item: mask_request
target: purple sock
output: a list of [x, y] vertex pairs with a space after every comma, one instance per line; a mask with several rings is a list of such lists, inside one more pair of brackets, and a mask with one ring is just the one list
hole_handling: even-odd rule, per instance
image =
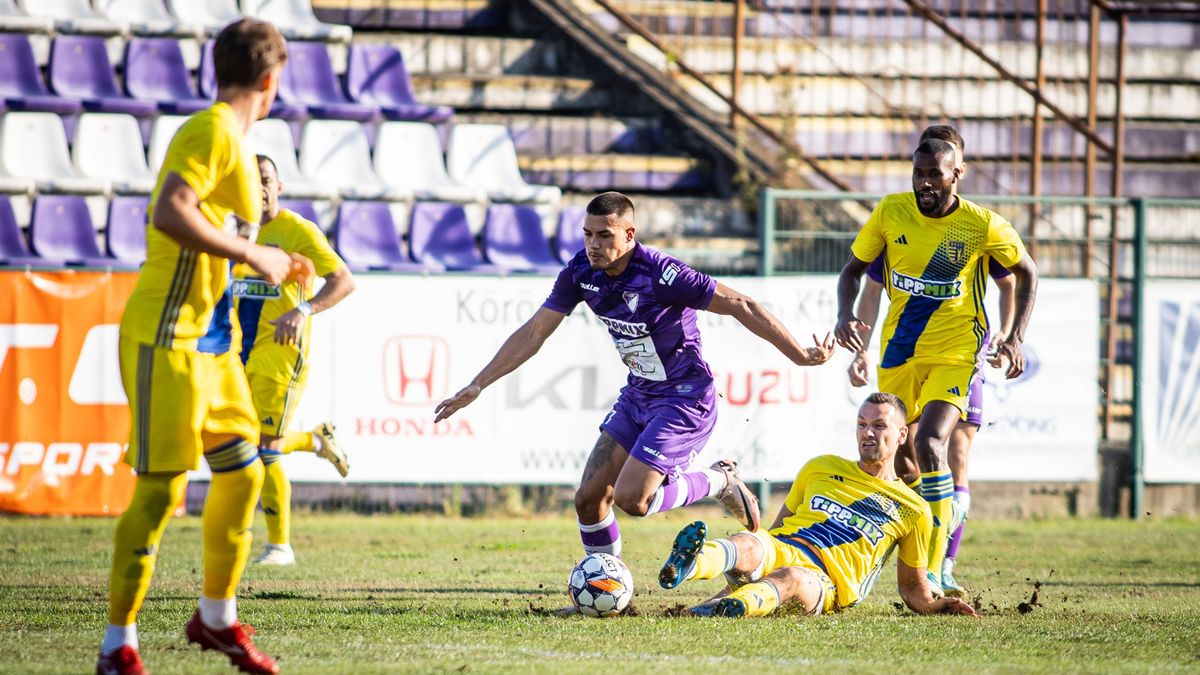
[[[956, 559], [959, 548], [965, 527], [965, 520], [954, 532], [951, 537], [947, 550], [946, 557], [952, 560]], [[955, 486], [956, 499], [960, 493], [969, 495], [969, 488], [961, 486]]]
[[607, 553], [620, 557], [622, 545], [619, 526], [616, 519], [615, 510], [610, 510], [609, 514], [598, 523], [594, 524], [585, 524], [579, 521], [579, 526], [583, 547], [586, 553], [594, 553], [598, 552]]
[[661, 485], [654, 495], [646, 515], [657, 513], [689, 505], [707, 497], [710, 489], [709, 478], [703, 471], [684, 473], [672, 482]]

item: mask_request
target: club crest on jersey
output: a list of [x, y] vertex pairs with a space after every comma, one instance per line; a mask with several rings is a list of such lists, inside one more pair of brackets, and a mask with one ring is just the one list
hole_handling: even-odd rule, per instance
[[892, 269], [891, 274], [891, 284], [893, 288], [913, 296], [927, 297], [937, 300], [946, 300], [961, 296], [961, 281], [957, 280], [947, 282], [933, 281], [907, 276]]
[[956, 263], [962, 262], [965, 256], [965, 243], [960, 241], [950, 241], [946, 243], [948, 256], [951, 262]]
[[639, 297], [636, 292], [628, 291], [624, 291], [622, 296], [631, 313], [635, 312], [639, 303]]
[[236, 297], [243, 298], [273, 299], [281, 297], [281, 291], [279, 286], [267, 283], [266, 281], [259, 279], [236, 279], [231, 281], [230, 287], [232, 295]]

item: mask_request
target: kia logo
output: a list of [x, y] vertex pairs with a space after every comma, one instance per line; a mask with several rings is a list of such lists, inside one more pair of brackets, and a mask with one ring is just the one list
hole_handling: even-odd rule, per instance
[[385, 394], [388, 401], [394, 404], [409, 406], [424, 406], [436, 404], [446, 395], [449, 376], [449, 350], [447, 342], [441, 337], [420, 335], [394, 336], [385, 342], [383, 353], [383, 369]]

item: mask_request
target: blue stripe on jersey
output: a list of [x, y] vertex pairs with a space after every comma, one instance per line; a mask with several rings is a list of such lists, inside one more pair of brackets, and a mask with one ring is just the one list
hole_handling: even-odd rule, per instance
[[806, 540], [822, 548], [830, 548], [845, 544], [853, 543], [863, 536], [862, 534], [849, 526], [833, 519], [830, 519], [798, 530], [792, 535]]
[[852, 511], [881, 527], [891, 522], [895, 519], [884, 506], [880, 505], [880, 500], [891, 507], [891, 512], [898, 515], [900, 507], [894, 500], [879, 494], [875, 494], [862, 499], [851, 504], [848, 508]]
[[198, 352], [216, 354], [224, 354], [230, 349], [232, 342], [232, 323], [231, 319], [232, 307], [232, 295], [231, 288], [227, 285], [225, 292], [217, 303], [211, 320], [205, 335], [198, 340], [197, 347]]
[[[887, 368], [903, 365], [913, 356], [917, 343], [933, 314], [942, 304], [942, 300], [921, 296], [910, 296], [902, 311], [884, 354], [880, 367]], [[947, 246], [939, 246], [922, 274], [923, 279], [940, 282], [951, 282], [958, 278], [965, 266], [965, 262], [957, 265], [950, 260]]]
[[242, 332], [242, 343], [240, 357], [244, 365], [247, 363], [257, 336], [262, 311], [265, 303], [265, 299], [243, 297], [238, 303], [238, 317]]

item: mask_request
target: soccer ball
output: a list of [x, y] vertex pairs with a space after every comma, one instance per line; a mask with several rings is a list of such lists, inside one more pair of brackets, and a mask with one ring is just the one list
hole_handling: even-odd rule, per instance
[[575, 606], [586, 616], [597, 618], [619, 615], [629, 604], [634, 594], [632, 571], [618, 558], [606, 553], [593, 553], [584, 557], [573, 569], [569, 579], [568, 592]]

